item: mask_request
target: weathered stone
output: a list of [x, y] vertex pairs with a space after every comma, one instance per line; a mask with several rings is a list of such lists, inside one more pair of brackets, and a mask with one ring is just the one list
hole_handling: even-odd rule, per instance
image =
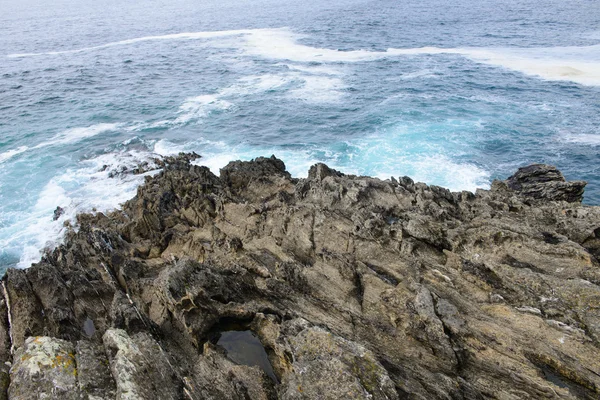
[[165, 399], [180, 399], [181, 388], [170, 362], [158, 343], [145, 333], [141, 333], [132, 338], [124, 331], [119, 329], [111, 329], [106, 331], [103, 337], [104, 346], [109, 358], [112, 375], [116, 382], [116, 400], [150, 399], [154, 398]]
[[104, 400], [115, 399], [116, 391], [115, 381], [111, 374], [108, 358], [107, 358], [102, 345], [86, 340], [81, 340], [77, 342], [76, 349], [77, 376], [79, 387], [81, 392], [87, 395], [89, 399], [100, 400]]
[[[12, 362], [10, 394], [18, 398], [43, 398], [56, 375], [64, 387], [75, 388], [66, 395], [91, 399], [277, 399], [322, 398], [433, 399], [598, 399], [600, 388], [600, 207], [580, 205], [583, 182], [566, 182], [556, 168], [538, 165], [522, 169], [507, 181], [495, 181], [490, 190], [457, 193], [404, 178], [389, 181], [345, 175], [320, 163], [311, 168], [307, 179], [292, 179], [282, 161], [273, 157], [228, 164], [217, 178], [208, 168], [190, 164], [198, 155], [181, 155], [154, 162], [164, 170], [147, 180], [119, 212], [78, 215], [76, 228], [68, 229], [64, 243], [27, 271], [9, 270], [3, 280], [4, 302], [0, 301], [0, 361]], [[224, 329], [252, 330], [264, 347], [275, 376], [257, 366], [239, 365], [212, 339]], [[47, 360], [64, 351], [73, 355], [79, 374], [67, 377], [68, 368], [49, 368]], [[32, 354], [42, 361], [33, 381], [25, 354]], [[0, 400], [9, 380], [0, 380]], [[37, 346], [35, 337], [44, 335], [44, 346]]]
[[524, 197], [529, 197], [538, 200], [555, 201], [582, 202], [586, 182], [580, 181], [567, 182], [561, 172], [555, 167], [543, 164], [535, 164], [525, 167], [519, 168], [519, 170], [507, 180], [508, 187]]
[[384, 399], [398, 399], [398, 395], [386, 370], [377, 360], [373, 353], [356, 343], [345, 340], [319, 328], [308, 328], [289, 338], [293, 360], [293, 372], [286, 375], [279, 390], [281, 399], [357, 399], [361, 398]]
[[237, 365], [228, 359], [222, 350], [207, 342], [203, 347], [202, 355], [195, 366], [193, 375], [185, 380], [186, 384], [185, 392], [189, 398], [217, 400], [226, 398], [234, 400], [254, 399], [259, 400], [269, 400], [277, 398], [273, 382], [261, 369], [256, 366]]
[[10, 328], [12, 344], [15, 348], [21, 347], [25, 341], [27, 337], [33, 336], [42, 335], [44, 331], [44, 324], [41, 304], [35, 295], [27, 278], [26, 270], [9, 269], [3, 279], [3, 283], [5, 290], [6, 299], [10, 305], [9, 311], [11, 324]]
[[8, 391], [8, 398], [12, 400], [27, 400], [33, 398], [80, 400], [84, 398], [78, 386], [77, 379], [77, 367], [74, 347], [71, 342], [49, 337], [39, 336], [37, 337], [29, 337], [22, 346], [15, 352], [10, 373], [11, 382]]

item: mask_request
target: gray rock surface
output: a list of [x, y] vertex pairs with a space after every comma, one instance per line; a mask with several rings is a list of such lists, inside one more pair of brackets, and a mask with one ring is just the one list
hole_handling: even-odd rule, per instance
[[8, 399], [25, 400], [34, 398], [47, 399], [81, 400], [82, 396], [78, 386], [77, 371], [74, 348], [73, 344], [64, 340], [48, 337], [39, 336], [27, 338], [24, 344], [15, 352], [10, 373], [11, 383], [8, 389]]
[[[192, 154], [155, 161], [164, 171], [146, 180], [133, 199], [111, 214], [81, 214], [61, 245], [28, 270], [9, 270], [4, 277], [0, 310], [0, 399], [326, 399], [600, 399], [600, 208], [581, 205], [584, 182], [567, 182], [557, 169], [539, 164], [521, 169], [506, 181], [495, 181], [490, 190], [455, 193], [403, 177], [387, 180], [345, 175], [322, 164], [312, 166], [306, 179], [292, 179], [281, 161], [273, 157], [228, 164], [218, 176], [190, 162], [199, 156]], [[257, 366], [237, 364], [212, 338], [230, 327], [252, 330], [263, 344], [276, 377], [275, 381]]]
[[520, 168], [515, 174], [508, 178], [507, 183], [510, 188], [525, 197], [529, 197], [534, 199], [573, 202], [581, 202], [586, 184], [584, 181], [577, 181], [567, 182], [561, 172], [556, 168], [552, 166], [543, 164], [534, 164], [529, 166]]

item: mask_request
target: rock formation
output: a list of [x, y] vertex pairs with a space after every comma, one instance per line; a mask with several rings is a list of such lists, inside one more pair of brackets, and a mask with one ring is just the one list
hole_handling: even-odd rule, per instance
[[[217, 177], [204, 167], [189, 164], [195, 156], [167, 159], [162, 172], [147, 178], [135, 197], [114, 213], [81, 214], [62, 244], [27, 270], [9, 270], [2, 281], [3, 299], [0, 304], [0, 399], [349, 399], [600, 399], [600, 207], [580, 205], [584, 182], [566, 182], [558, 170], [541, 164], [523, 168], [506, 181], [495, 181], [490, 190], [454, 193], [440, 187], [416, 183], [407, 177], [385, 180], [344, 175], [320, 163], [311, 168], [307, 179], [293, 179], [281, 161], [273, 157], [228, 164]], [[212, 337], [234, 326], [252, 331], [265, 347], [276, 380], [257, 366], [237, 364]]]

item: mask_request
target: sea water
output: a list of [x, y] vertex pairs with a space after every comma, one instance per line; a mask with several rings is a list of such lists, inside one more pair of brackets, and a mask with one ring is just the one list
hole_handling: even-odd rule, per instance
[[[600, 204], [600, 7], [599, 1], [461, 0], [451, 3], [439, 0], [339, 0], [298, 2], [281, 0], [176, 0], [122, 1], [61, 0], [50, 3], [37, 0], [0, 0], [0, 271], [10, 266], [26, 267], [40, 258], [40, 251], [60, 243], [64, 222], [80, 211], [111, 210], [134, 195], [144, 176], [110, 173], [116, 169], [130, 168], [155, 156], [194, 150], [203, 156], [198, 162], [217, 172], [231, 160], [276, 154], [295, 177], [305, 177], [311, 164], [322, 161], [343, 172], [385, 177], [409, 175], [415, 180], [463, 191], [489, 187], [492, 179], [507, 177], [519, 167], [540, 161], [558, 166], [568, 178], [588, 180], [585, 203]], [[60, 205], [66, 212], [53, 221], [53, 211]]]

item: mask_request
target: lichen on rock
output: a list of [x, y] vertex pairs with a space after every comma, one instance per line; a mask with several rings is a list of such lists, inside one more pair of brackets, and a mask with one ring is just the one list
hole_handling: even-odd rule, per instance
[[78, 386], [75, 353], [73, 344], [67, 341], [49, 337], [38, 336], [27, 338], [23, 346], [15, 352], [11, 369], [11, 383], [8, 390], [9, 399], [22, 400], [34, 398], [81, 399], [81, 394]]

